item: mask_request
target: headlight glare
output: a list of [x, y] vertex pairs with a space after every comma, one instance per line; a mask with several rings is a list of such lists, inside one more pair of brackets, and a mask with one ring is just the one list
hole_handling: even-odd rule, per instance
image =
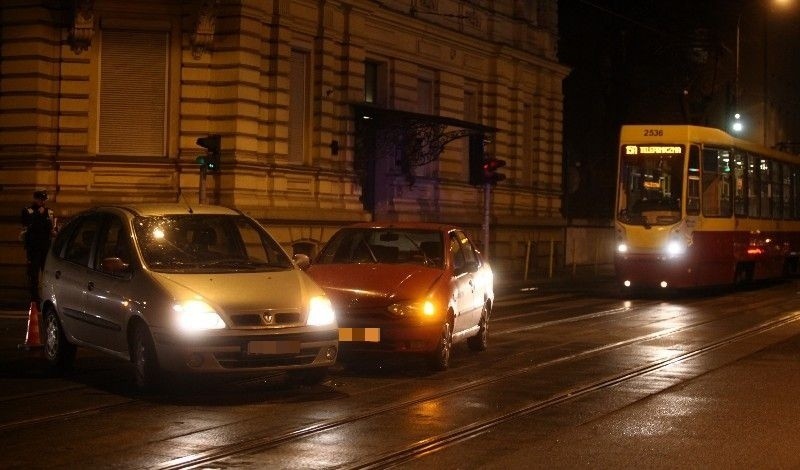
[[330, 300], [326, 297], [321, 296], [311, 297], [307, 320], [307, 326], [321, 326], [333, 324], [335, 321], [335, 314]]
[[627, 244], [623, 243], [619, 243], [617, 247], [617, 251], [620, 253], [625, 253], [628, 251], [628, 247]]
[[173, 305], [173, 310], [176, 314], [176, 321], [178, 329], [185, 332], [195, 332], [214, 329], [221, 329], [225, 328], [225, 324], [221, 317], [214, 310], [211, 306], [204, 302], [199, 300], [192, 300]]
[[685, 251], [685, 245], [679, 241], [673, 240], [668, 243], [667, 248], [667, 254], [671, 256], [677, 256], [682, 255]]

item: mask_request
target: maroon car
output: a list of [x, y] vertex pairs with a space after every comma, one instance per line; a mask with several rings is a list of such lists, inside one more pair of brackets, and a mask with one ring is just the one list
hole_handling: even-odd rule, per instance
[[333, 236], [308, 270], [308, 274], [326, 291], [337, 312], [341, 358], [344, 362], [371, 353], [412, 353], [425, 355], [434, 369], [443, 370], [449, 366], [451, 347], [455, 342], [466, 341], [472, 350], [484, 350], [487, 345], [488, 322], [494, 297], [492, 271], [473, 244], [461, 230], [453, 226], [429, 223], [361, 223], [341, 229]]

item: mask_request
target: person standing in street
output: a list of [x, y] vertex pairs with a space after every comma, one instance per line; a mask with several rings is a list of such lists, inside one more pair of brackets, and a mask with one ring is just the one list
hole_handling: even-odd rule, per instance
[[27, 265], [27, 273], [31, 302], [40, 302], [39, 285], [39, 280], [44, 267], [46, 258], [56, 227], [53, 211], [45, 205], [47, 198], [47, 191], [40, 190], [33, 193], [33, 201], [30, 206], [22, 209], [21, 214], [21, 222], [23, 226], [22, 240], [26, 251]]

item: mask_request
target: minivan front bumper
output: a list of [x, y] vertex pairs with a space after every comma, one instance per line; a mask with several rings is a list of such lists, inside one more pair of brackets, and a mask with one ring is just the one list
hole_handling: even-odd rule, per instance
[[266, 333], [263, 329], [249, 330], [217, 330], [195, 335], [181, 335], [172, 330], [153, 329], [153, 336], [159, 364], [162, 368], [169, 371], [199, 373], [236, 373], [282, 371], [332, 366], [335, 362], [338, 351], [338, 330], [317, 330], [288, 328], [283, 331]]

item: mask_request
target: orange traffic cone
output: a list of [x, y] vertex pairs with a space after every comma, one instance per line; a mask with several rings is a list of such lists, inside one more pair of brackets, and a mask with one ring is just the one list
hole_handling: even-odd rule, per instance
[[35, 348], [43, 346], [41, 338], [40, 325], [40, 315], [37, 302], [33, 300], [30, 305], [27, 328], [26, 340], [24, 345], [22, 345], [25, 349]]

